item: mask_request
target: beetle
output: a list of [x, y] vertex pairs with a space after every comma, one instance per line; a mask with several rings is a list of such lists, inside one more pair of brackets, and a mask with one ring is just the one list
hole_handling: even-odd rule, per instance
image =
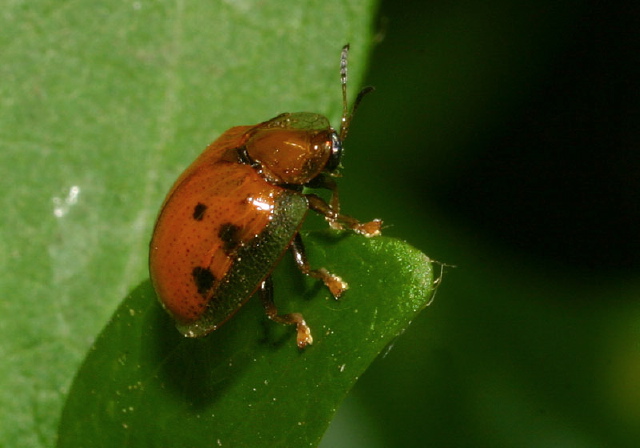
[[[302, 273], [322, 281], [337, 300], [349, 286], [341, 277], [323, 268], [311, 269], [299, 231], [309, 208], [325, 217], [331, 228], [351, 230], [366, 237], [380, 236], [382, 221], [377, 219], [364, 223], [341, 213], [335, 177], [340, 164], [345, 139], [354, 113], [362, 99], [372, 88], [365, 88], [358, 95], [350, 111], [347, 102], [347, 61], [349, 44], [342, 48], [340, 67], [343, 106], [339, 132], [333, 129], [326, 117], [315, 113], [284, 113], [257, 125], [232, 127], [208, 146], [204, 151], [177, 179], [166, 196], [157, 219], [150, 244], [149, 267], [152, 284], [162, 305], [173, 318], [179, 331], [188, 337], [202, 337], [220, 327], [257, 291], [268, 317], [273, 321], [297, 326], [297, 346], [302, 349], [313, 342], [311, 331], [301, 313], [279, 314], [273, 300], [272, 272], [287, 249], [291, 249], [296, 263]], [[304, 189], [329, 189], [331, 197], [328, 202], [316, 193], [307, 193]]]

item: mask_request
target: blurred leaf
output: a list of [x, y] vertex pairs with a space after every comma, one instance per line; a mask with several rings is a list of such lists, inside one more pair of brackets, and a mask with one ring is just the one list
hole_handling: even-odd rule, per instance
[[23, 447], [51, 446], [68, 388], [88, 348], [127, 292], [147, 277], [147, 246], [153, 221], [166, 191], [182, 169], [211, 141], [232, 125], [257, 123], [283, 112], [305, 110], [326, 114], [335, 121], [340, 112], [339, 53], [344, 42], [351, 42], [350, 68], [351, 92], [356, 90], [366, 67], [374, 2], [370, 0], [310, 0], [296, 3], [275, 1], [145, 2], [37, 0], [4, 4], [0, 24], [0, 196], [3, 217], [0, 222], [0, 356], [0, 446]]
[[281, 312], [302, 311], [312, 329], [315, 343], [302, 352], [296, 349], [294, 328], [267, 321], [258, 300], [253, 299], [220, 329], [201, 339], [186, 339], [179, 335], [169, 318], [157, 303], [149, 282], [144, 282], [122, 304], [91, 350], [75, 381], [63, 414], [59, 435], [59, 448], [91, 445], [97, 447], [147, 446], [288, 446], [317, 446], [336, 409], [350, 388], [371, 362], [411, 321], [433, 295], [434, 280], [431, 262], [419, 251], [396, 240], [382, 237], [372, 239], [327, 231], [312, 233], [307, 239], [310, 259], [314, 265], [325, 266], [349, 282], [350, 288], [341, 301], [335, 301], [319, 282], [303, 278], [289, 257], [275, 275], [277, 303]]

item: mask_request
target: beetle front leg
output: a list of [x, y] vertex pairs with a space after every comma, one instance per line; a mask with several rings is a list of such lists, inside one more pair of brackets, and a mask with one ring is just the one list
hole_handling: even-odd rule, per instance
[[303, 349], [308, 345], [312, 344], [313, 340], [309, 326], [306, 323], [301, 313], [292, 313], [279, 315], [277, 308], [273, 300], [273, 283], [270, 275], [261, 284], [259, 290], [259, 296], [264, 306], [265, 312], [270, 319], [276, 322], [287, 325], [296, 325], [297, 331], [297, 344], [298, 348]]
[[[310, 208], [316, 212], [324, 216], [332, 228], [340, 230], [346, 228], [353, 230], [353, 231], [366, 237], [372, 237], [381, 235], [382, 220], [375, 219], [369, 222], [363, 223], [349, 216], [339, 213], [339, 206], [336, 199], [336, 205], [330, 205], [322, 198], [314, 194], [306, 194]], [[337, 199], [337, 190], [334, 190], [334, 195]]]
[[340, 277], [330, 272], [325, 268], [311, 269], [306, 256], [306, 253], [302, 239], [299, 233], [297, 233], [292, 242], [291, 247], [296, 263], [303, 274], [322, 280], [336, 300], [340, 297], [344, 291], [348, 290], [348, 284]]
[[312, 180], [308, 185], [309, 188], [318, 188], [330, 190], [331, 194], [330, 204], [327, 204], [336, 216], [340, 213], [340, 207], [338, 191], [337, 184], [334, 180], [326, 175], [322, 174]]

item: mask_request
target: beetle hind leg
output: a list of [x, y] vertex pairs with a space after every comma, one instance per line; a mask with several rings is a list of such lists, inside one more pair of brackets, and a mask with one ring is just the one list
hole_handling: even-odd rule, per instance
[[269, 275], [261, 284], [259, 290], [259, 295], [264, 307], [266, 315], [275, 322], [287, 325], [296, 325], [297, 331], [297, 344], [298, 348], [303, 349], [308, 345], [312, 344], [313, 340], [309, 326], [306, 323], [303, 316], [299, 313], [279, 314], [276, 306], [273, 300], [273, 282]]
[[338, 299], [348, 288], [348, 284], [340, 277], [330, 272], [325, 268], [311, 269], [307, 259], [302, 239], [299, 233], [294, 236], [291, 247], [296, 263], [303, 274], [322, 280], [335, 298]]

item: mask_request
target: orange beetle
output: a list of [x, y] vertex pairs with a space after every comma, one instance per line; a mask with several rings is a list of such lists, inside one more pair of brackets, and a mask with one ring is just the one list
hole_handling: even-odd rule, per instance
[[[297, 344], [301, 349], [312, 342], [311, 332], [302, 315], [297, 313], [279, 315], [273, 300], [273, 288], [270, 275], [286, 250], [290, 247], [302, 273], [322, 280], [336, 299], [349, 287], [345, 281], [323, 268], [312, 270], [307, 261], [299, 229], [309, 208], [324, 216], [332, 228], [349, 229], [368, 237], [379, 235], [382, 223], [379, 219], [364, 223], [340, 213], [336, 184], [330, 177], [336, 174], [351, 119], [362, 98], [371, 88], [364, 88], [358, 96], [352, 111], [348, 111], [346, 95], [348, 44], [342, 49], [340, 69], [343, 103], [340, 133], [336, 132], [324, 116], [312, 113], [285, 113], [257, 125], [232, 127], [215, 141], [184, 171], [171, 188], [161, 208], [150, 244], [150, 277], [158, 297], [164, 307], [175, 320], [179, 330], [187, 337], [201, 337], [216, 329], [227, 320], [258, 290], [268, 316], [273, 321], [297, 326]], [[329, 203], [313, 193], [303, 193], [303, 187], [329, 189], [332, 194]]]

